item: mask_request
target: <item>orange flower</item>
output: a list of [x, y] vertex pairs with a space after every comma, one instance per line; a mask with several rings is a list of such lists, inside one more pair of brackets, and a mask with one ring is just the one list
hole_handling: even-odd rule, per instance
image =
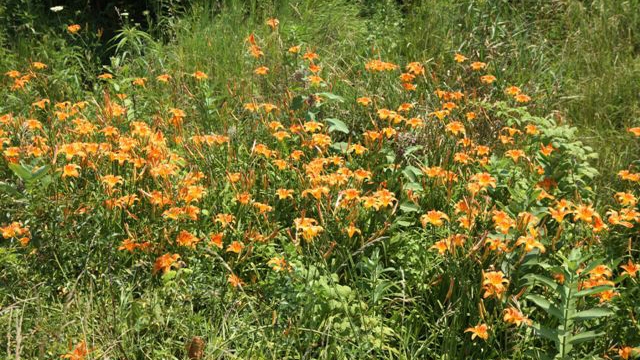
[[495, 188], [496, 186], [496, 179], [489, 174], [490, 173], [486, 173], [482, 172], [484, 173], [478, 173], [471, 176], [470, 179], [471, 182], [477, 183], [480, 188], [484, 188], [491, 187]]
[[357, 102], [358, 103], [364, 106], [368, 106], [372, 101], [371, 98], [367, 97], [361, 97], [356, 100]]
[[132, 82], [133, 85], [144, 87], [145, 86], [146, 78], [135, 78]]
[[633, 348], [629, 346], [623, 346], [625, 347], [621, 347], [618, 351], [618, 355], [619, 355], [621, 359], [627, 360], [633, 358], [634, 354], [637, 355], [637, 354], [640, 350], [637, 349], [639, 348]]
[[279, 272], [284, 270], [289, 271], [291, 270], [291, 267], [283, 256], [274, 256], [269, 260], [267, 264], [272, 267], [273, 271]]
[[124, 239], [120, 246], [119, 245], [118, 250], [125, 250], [131, 252], [133, 252], [138, 246], [138, 244], [133, 240], [129, 238], [125, 239]]
[[279, 20], [276, 18], [271, 18], [266, 21], [266, 25], [268, 25], [273, 31], [279, 24]]
[[182, 230], [178, 235], [176, 239], [177, 244], [183, 246], [194, 248], [195, 248], [196, 244], [200, 241], [200, 239], [186, 230]]
[[351, 223], [347, 229], [347, 233], [349, 237], [350, 238], [352, 238], [357, 232], [357, 234], [361, 234], [361, 230], [359, 228], [355, 227], [353, 223]]
[[389, 62], [385, 62], [377, 59], [373, 60], [371, 60], [365, 64], [365, 68], [367, 71], [376, 72], [389, 71], [394, 70], [398, 68], [398, 66], [394, 64]]
[[78, 32], [81, 28], [81, 26], [77, 24], [72, 24], [67, 27], [67, 31], [71, 34], [74, 34]]
[[73, 164], [68, 164], [64, 166], [62, 171], [63, 171], [62, 177], [79, 177], [79, 171], [77, 170], [81, 169], [79, 165]]
[[458, 121], [454, 121], [446, 125], [446, 130], [451, 133], [455, 135], [464, 134], [465, 132], [465, 128], [463, 124]]
[[210, 242], [214, 245], [220, 249], [224, 248], [223, 247], [223, 233], [213, 233], [209, 235]]
[[623, 220], [623, 216], [620, 215], [617, 211], [611, 210], [610, 211], [606, 213], [609, 215], [608, 222], [613, 225], [620, 225], [629, 228], [633, 228], [633, 224], [630, 222]]
[[296, 54], [300, 52], [301, 47], [299, 46], [293, 46], [288, 49], [288, 51], [289, 53]]
[[519, 237], [516, 243], [516, 245], [524, 245], [525, 247], [525, 252], [530, 252], [534, 249], [539, 249], [540, 253], [544, 253], [546, 250], [543, 244], [536, 240], [534, 235], [530, 234], [527, 234], [529, 235]]
[[632, 262], [629, 258], [628, 261], [626, 265], [621, 265], [620, 267], [625, 270], [620, 274], [623, 275], [627, 275], [630, 277], [634, 278], [638, 275], [636, 275], [640, 270], [640, 266], [637, 265]]
[[269, 69], [269, 68], [265, 66], [262, 66], [255, 69], [254, 72], [257, 75], [266, 75], [268, 73]]
[[515, 96], [515, 100], [520, 103], [526, 103], [530, 101], [531, 99], [532, 98], [527, 95], [523, 94], [519, 94]]
[[310, 51], [309, 51], [305, 53], [302, 58], [311, 62], [312, 62], [315, 60], [319, 59], [319, 55], [317, 53]]
[[614, 195], [619, 204], [632, 207], [636, 205], [637, 201], [637, 199], [632, 193], [624, 192], [618, 192]]
[[244, 192], [236, 195], [235, 199], [240, 203], [245, 205], [252, 201], [250, 193]]
[[629, 127], [628, 132], [630, 132], [636, 136], [636, 137], [640, 137], [640, 127], [633, 127], [635, 128], [630, 128]]
[[454, 60], [459, 63], [465, 62], [468, 58], [462, 54], [456, 53], [454, 56]]
[[412, 62], [406, 65], [406, 70], [411, 73], [415, 75], [423, 75], [425, 72], [424, 66], [419, 62]]
[[481, 324], [476, 326], [465, 329], [465, 333], [470, 332], [471, 334], [471, 339], [473, 340], [477, 337], [481, 339], [486, 340], [489, 338], [488, 327], [486, 324]]
[[230, 274], [228, 278], [228, 282], [234, 287], [240, 287], [244, 285], [244, 283], [238, 276], [234, 274]]
[[504, 273], [501, 271], [491, 271], [483, 273], [483, 283], [482, 283], [484, 291], [483, 298], [487, 298], [493, 296], [497, 298], [501, 298], [504, 293], [507, 289], [509, 282], [504, 276]]
[[524, 151], [523, 151], [519, 149], [511, 149], [513, 150], [508, 150], [505, 154], [506, 156], [511, 158], [516, 163], [518, 162], [519, 158], [524, 156], [525, 155]]
[[438, 241], [431, 246], [431, 249], [434, 249], [438, 251], [439, 255], [444, 255], [447, 251], [449, 248], [449, 244], [446, 238]]
[[506, 88], [505, 91], [508, 95], [512, 95], [513, 96], [518, 95], [521, 91], [521, 89], [519, 87], [515, 86], [510, 86]]
[[486, 84], [490, 84], [496, 81], [496, 77], [492, 75], [485, 75], [480, 77], [481, 82]]
[[173, 254], [167, 253], [157, 258], [154, 264], [153, 272], [154, 274], [161, 270], [165, 273], [169, 271], [173, 265], [181, 256], [177, 254]]
[[45, 69], [48, 67], [47, 65], [41, 62], [34, 62], [30, 65], [36, 69], [40, 70]]
[[61, 358], [65, 359], [76, 360], [84, 360], [89, 353], [85, 341], [81, 341], [83, 342], [78, 343], [74, 349], [68, 353], [61, 356]]
[[574, 211], [574, 221], [577, 221], [581, 220], [590, 223], [592, 222], [595, 215], [596, 215], [595, 211], [591, 205], [586, 205], [582, 204], [584, 205], [579, 205]]
[[540, 153], [544, 155], [545, 156], [549, 156], [555, 149], [552, 144], [545, 145], [541, 144], [540, 143], [541, 148]]
[[472, 70], [476, 71], [481, 70], [485, 68], [486, 68], [486, 63], [482, 62], [472, 62], [470, 66]]
[[325, 229], [321, 226], [317, 225], [317, 220], [310, 218], [302, 217], [294, 219], [294, 224], [298, 233], [302, 232], [302, 237], [309, 242], [313, 240], [318, 234]]
[[420, 219], [421, 223], [424, 228], [427, 224], [431, 224], [438, 227], [443, 225], [444, 224], [444, 220], [449, 221], [449, 217], [444, 213], [440, 211], [432, 210], [426, 214], [422, 215]]
[[235, 221], [235, 217], [231, 214], [217, 214], [216, 217], [215, 222], [219, 223], [223, 229]]
[[244, 247], [245, 246], [241, 243], [237, 241], [233, 241], [227, 248], [226, 251], [228, 252], [232, 252], [238, 254], [240, 254], [242, 251]]
[[312, 76], [308, 76], [307, 79], [312, 85], [316, 85], [316, 86], [321, 84], [324, 80], [320, 77], [316, 75], [310, 75]]
[[171, 76], [167, 74], [160, 74], [162, 75], [158, 75], [156, 78], [157, 81], [165, 83], [169, 82], [170, 79], [171, 81]]
[[120, 176], [115, 176], [111, 174], [106, 175], [101, 177], [101, 181], [110, 189], [111, 189], [118, 184], [122, 184], [124, 179]]
[[293, 198], [293, 190], [281, 188], [276, 190], [276, 193], [279, 199], [280, 200], [284, 200], [288, 198], [294, 199]]
[[570, 213], [571, 212], [564, 208], [559, 207], [561, 208], [549, 208], [549, 212], [551, 216], [556, 222], [561, 223], [566, 215]]
[[192, 76], [197, 80], [203, 80], [208, 79], [208, 75], [201, 71], [197, 71], [192, 74]]
[[511, 307], [504, 310], [504, 314], [503, 319], [506, 322], [510, 324], [515, 324], [516, 326], [520, 326], [523, 324], [531, 324], [531, 321], [516, 308], [515, 307]]

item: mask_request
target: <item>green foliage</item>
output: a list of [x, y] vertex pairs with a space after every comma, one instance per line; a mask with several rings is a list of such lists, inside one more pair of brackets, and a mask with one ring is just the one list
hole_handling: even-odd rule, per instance
[[[523, 276], [531, 286], [540, 286], [544, 291], [540, 294], [529, 294], [525, 298], [546, 312], [549, 317], [545, 322], [550, 323], [557, 323], [557, 328], [553, 329], [536, 323], [531, 326], [537, 335], [553, 342], [556, 350], [553, 359], [569, 359], [573, 358], [570, 354], [576, 345], [594, 341], [605, 333], [597, 331], [598, 325], [602, 328], [602, 318], [613, 315], [614, 311], [606, 307], [588, 307], [585, 297], [607, 291], [613, 291], [613, 286], [604, 285], [580, 289], [587, 278], [588, 273], [602, 263], [602, 260], [593, 260], [582, 268], [592, 255], [583, 255], [579, 249], [573, 249], [567, 257], [557, 254], [561, 264], [555, 266], [545, 262], [534, 264], [555, 275], [560, 274], [565, 280], [560, 284], [545, 275], [530, 273]], [[594, 319], [598, 322], [587, 322], [595, 325], [587, 328], [582, 322]]]

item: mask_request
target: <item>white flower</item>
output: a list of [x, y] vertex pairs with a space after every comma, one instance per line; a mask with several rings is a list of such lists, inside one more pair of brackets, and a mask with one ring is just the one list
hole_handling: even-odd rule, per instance
[[65, 8], [62, 6], [55, 6], [50, 8], [50, 10], [53, 12], [59, 12], [63, 10]]

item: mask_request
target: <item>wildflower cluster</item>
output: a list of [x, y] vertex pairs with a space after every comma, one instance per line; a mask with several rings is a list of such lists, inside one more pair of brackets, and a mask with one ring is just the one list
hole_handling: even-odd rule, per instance
[[[170, 278], [182, 269], [206, 262], [222, 262], [219, 272], [231, 292], [252, 291], [259, 295], [267, 280], [285, 278], [295, 283], [304, 281], [301, 272], [324, 263], [337, 273], [362, 253], [399, 234], [419, 233], [421, 252], [432, 254], [446, 264], [473, 262], [479, 292], [465, 289], [481, 309], [464, 330], [473, 339], [489, 340], [494, 329], [502, 326], [531, 327], [536, 316], [521, 295], [532, 290], [522, 287], [519, 271], [527, 258], [548, 259], [569, 249], [591, 247], [616, 236], [636, 236], [640, 222], [637, 197], [640, 174], [634, 167], [620, 171], [619, 178], [630, 186], [614, 193], [615, 206], [597, 210], [592, 199], [575, 189], [561, 170], [565, 160], [574, 157], [569, 140], [554, 135], [557, 126], [550, 119], [530, 116], [526, 107], [533, 99], [517, 86], [505, 84], [492, 73], [492, 65], [457, 53], [451, 59], [457, 77], [437, 82], [423, 61], [396, 64], [376, 58], [361, 64], [363, 78], [387, 82], [389, 97], [378, 89], [363, 87], [349, 99], [329, 92], [339, 81], [311, 46], [303, 44], [280, 48], [252, 33], [245, 40], [247, 76], [268, 92], [234, 90], [238, 103], [219, 107], [227, 113], [214, 121], [206, 105], [192, 103], [208, 96], [210, 76], [199, 68], [128, 78], [115, 71], [96, 75], [102, 98], [59, 99], [30, 85], [33, 79], [49, 77], [45, 63], [32, 62], [27, 69], [6, 71], [6, 87], [26, 101], [0, 116], [0, 145], [4, 166], [26, 182], [41, 168], [48, 176], [43, 199], [61, 208], [61, 223], [69, 226], [93, 218], [116, 232], [117, 244], [112, 248], [123, 264], [142, 263], [151, 278]], [[638, 266], [631, 253], [619, 267], [601, 264], [581, 274], [580, 291], [592, 289], [591, 297], [605, 306], [623, 296], [622, 282], [615, 279], [617, 273], [637, 285]], [[35, 229], [39, 235], [51, 230], [35, 220], [43, 215], [16, 210], [0, 229], [6, 242], [16, 241], [26, 249]], [[285, 74], [287, 67], [269, 58], [275, 53], [297, 71], [299, 84], [279, 93], [269, 84]], [[63, 358], [82, 359], [88, 352], [84, 341]], [[269, 36], [278, 36], [279, 20], [266, 20]], [[68, 33], [79, 37], [81, 26], [69, 24]], [[628, 359], [632, 351], [620, 346], [619, 356]], [[638, 127], [627, 130], [633, 138], [640, 136]], [[452, 279], [447, 301], [456, 285]], [[562, 273], [554, 281], [563, 283]]]

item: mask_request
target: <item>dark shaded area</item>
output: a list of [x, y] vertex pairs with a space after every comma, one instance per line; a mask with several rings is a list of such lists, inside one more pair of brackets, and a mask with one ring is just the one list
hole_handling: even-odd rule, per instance
[[[7, 0], [0, 2], [0, 28], [4, 33], [0, 38], [3, 46], [10, 49], [15, 41], [30, 36], [37, 36], [50, 30], [59, 28], [62, 32], [64, 24], [76, 23], [95, 33], [100, 33], [99, 41], [101, 45], [97, 55], [103, 60], [107, 60], [111, 52], [109, 45], [110, 41], [124, 24], [134, 24], [143, 30], [152, 34], [159, 39], [163, 39], [162, 27], [158, 26], [163, 18], [176, 15], [183, 12], [189, 0], [18, 0]], [[56, 12], [50, 9], [61, 6], [63, 10]]]

